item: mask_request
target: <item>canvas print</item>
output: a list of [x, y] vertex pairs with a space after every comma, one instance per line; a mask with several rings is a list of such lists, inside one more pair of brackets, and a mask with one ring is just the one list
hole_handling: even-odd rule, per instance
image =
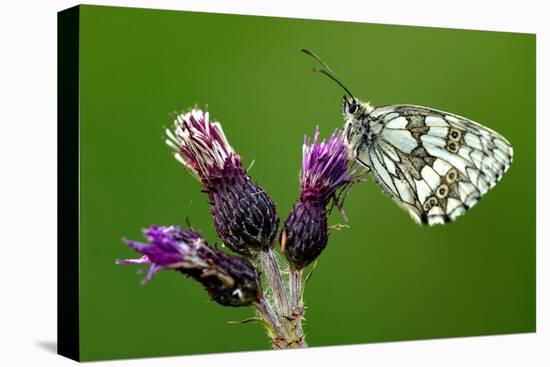
[[59, 182], [59, 342], [59, 353], [77, 360], [92, 360], [311, 347], [346, 344], [529, 332], [535, 332], [535, 35], [527, 34], [96, 6], [80, 6], [58, 13]]

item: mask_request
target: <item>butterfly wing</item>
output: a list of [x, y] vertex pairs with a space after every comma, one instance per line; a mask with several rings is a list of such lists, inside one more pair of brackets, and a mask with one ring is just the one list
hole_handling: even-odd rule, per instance
[[357, 160], [370, 167], [376, 181], [387, 194], [408, 211], [416, 222], [429, 225], [440, 224], [452, 221], [469, 210], [486, 193], [500, 180], [511, 164], [513, 154], [513, 150], [509, 142], [499, 134], [475, 122], [460, 116], [420, 106], [406, 105], [376, 107], [368, 117], [371, 128], [371, 143], [363, 150], [357, 151]]

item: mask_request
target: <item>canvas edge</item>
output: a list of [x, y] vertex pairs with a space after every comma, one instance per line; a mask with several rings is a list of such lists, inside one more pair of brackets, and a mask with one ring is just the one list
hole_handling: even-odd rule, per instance
[[75, 6], [57, 13], [57, 19], [57, 119], [57, 180], [57, 206], [57, 322], [57, 353], [68, 358], [79, 361], [80, 357], [79, 296], [79, 60], [80, 26], [80, 6]]

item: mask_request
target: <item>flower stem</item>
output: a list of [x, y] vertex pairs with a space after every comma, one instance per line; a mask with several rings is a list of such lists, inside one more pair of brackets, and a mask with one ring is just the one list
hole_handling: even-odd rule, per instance
[[303, 308], [302, 295], [302, 275], [303, 271], [290, 267], [289, 272], [289, 280], [290, 300], [290, 304], [293, 311], [294, 311], [298, 308]]
[[275, 257], [274, 250], [270, 248], [267, 250], [261, 251], [259, 256], [261, 265], [263, 269], [269, 285], [272, 290], [274, 298], [276, 311], [278, 315], [284, 317], [284, 316], [289, 317], [291, 316], [290, 306], [279, 266]]
[[[271, 315], [268, 308], [269, 304], [264, 296], [261, 303], [256, 306], [257, 310], [261, 313], [264, 320], [269, 319], [268, 325], [278, 325], [279, 327], [272, 327], [278, 335], [274, 335], [268, 330], [274, 348], [278, 349], [295, 348], [302, 348], [307, 347], [304, 337], [301, 322], [302, 312], [295, 314], [289, 302], [288, 293], [283, 281], [283, 278], [272, 248], [260, 252], [258, 260], [263, 272], [266, 276], [267, 282], [272, 291], [273, 300], [276, 312], [274, 316], [271, 309]], [[273, 321], [273, 317], [277, 320]]]
[[[290, 265], [289, 272], [289, 286], [292, 315], [297, 334], [303, 336], [302, 319], [304, 314], [303, 293], [302, 269], [298, 270], [291, 266]], [[307, 347], [307, 345], [302, 337], [303, 347]]]
[[274, 312], [271, 306], [265, 297], [262, 297], [258, 303], [253, 303], [258, 313], [265, 322], [267, 331], [269, 336], [273, 342], [273, 346], [276, 347], [275, 341], [283, 335], [282, 327], [277, 316]]

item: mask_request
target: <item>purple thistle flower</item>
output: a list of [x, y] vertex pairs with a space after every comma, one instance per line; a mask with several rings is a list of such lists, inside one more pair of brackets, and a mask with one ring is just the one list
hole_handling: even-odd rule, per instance
[[333, 205], [337, 206], [345, 217], [342, 208], [343, 198], [351, 185], [359, 181], [360, 175], [348, 156], [348, 151], [343, 132], [336, 129], [327, 142], [324, 140], [319, 143], [319, 131], [317, 126], [313, 141], [309, 137], [304, 137], [302, 167], [300, 183], [301, 193], [298, 201], [289, 215], [285, 222], [280, 241], [282, 250], [291, 264], [297, 269], [301, 269], [305, 267], [318, 257], [327, 245], [328, 237], [327, 215]]
[[277, 233], [279, 221], [274, 203], [267, 193], [253, 182], [242, 165], [242, 160], [229, 144], [219, 122], [209, 122], [209, 113], [194, 109], [187, 113], [178, 115], [175, 120], [173, 131], [167, 129], [167, 144], [174, 149], [176, 159], [193, 172], [201, 182], [208, 196], [216, 230], [225, 245], [237, 253], [251, 256], [254, 250], [264, 249], [272, 246]]
[[149, 244], [125, 240], [130, 247], [144, 256], [138, 259], [117, 260], [116, 264], [150, 264], [149, 272], [142, 283], [149, 281], [156, 272], [162, 269], [174, 269], [193, 278], [202, 284], [213, 300], [225, 306], [246, 306], [259, 301], [261, 294], [260, 280], [258, 271], [245, 259], [237, 256], [233, 256], [209, 246], [199, 234], [193, 231], [187, 231], [175, 226], [164, 227], [152, 226], [144, 232]]
[[301, 199], [314, 200], [319, 201], [326, 206], [332, 201], [337, 205], [339, 200], [336, 195], [337, 191], [358, 180], [357, 170], [352, 168], [348, 154], [348, 148], [345, 142], [345, 138], [342, 131], [336, 130], [330, 137], [328, 142], [323, 141], [319, 142], [319, 129], [317, 126], [313, 141], [308, 136], [304, 137], [302, 165], [302, 169], [300, 182], [301, 194]]

